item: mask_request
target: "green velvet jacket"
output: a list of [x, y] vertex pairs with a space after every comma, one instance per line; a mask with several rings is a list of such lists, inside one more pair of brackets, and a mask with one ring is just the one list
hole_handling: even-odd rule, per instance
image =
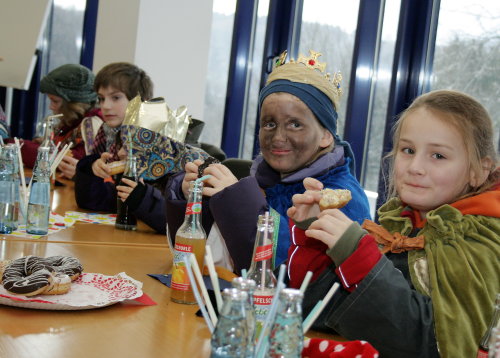
[[[491, 211], [496, 212], [495, 216], [480, 215], [482, 209], [476, 210], [479, 215], [467, 214], [450, 205], [444, 205], [427, 213], [426, 223], [418, 234], [425, 237], [425, 250], [409, 251], [408, 264], [413, 284], [419, 292], [431, 298], [433, 307], [436, 339], [441, 357], [475, 357], [480, 339], [486, 329], [493, 312], [493, 304], [495, 296], [500, 290], [500, 203], [498, 194], [495, 201], [485, 201], [483, 205], [495, 205], [485, 210], [491, 215]], [[406, 209], [398, 198], [393, 198], [379, 209], [379, 222], [392, 233], [397, 232], [409, 236], [413, 230], [412, 221], [407, 217], [401, 217], [401, 212]]]

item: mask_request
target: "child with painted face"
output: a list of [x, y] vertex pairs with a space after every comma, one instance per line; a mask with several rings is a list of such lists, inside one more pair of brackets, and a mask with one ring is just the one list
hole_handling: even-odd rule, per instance
[[[141, 69], [135, 65], [124, 62], [110, 63], [101, 69], [95, 77], [94, 86], [102, 113], [102, 121], [93, 119], [87, 119], [82, 122], [82, 130], [86, 151], [90, 154], [78, 162], [75, 179], [75, 195], [78, 206], [89, 210], [116, 211], [116, 191], [110, 175], [110, 169], [108, 162], [123, 159], [118, 154], [121, 147], [120, 130], [124, 119], [127, 106], [130, 100], [139, 94], [143, 101], [153, 98], [153, 84], [149, 76]], [[107, 185], [104, 181], [108, 181], [112, 185]]]
[[[500, 172], [494, 147], [492, 122], [485, 108], [472, 98], [459, 92], [440, 90], [422, 95], [404, 112], [396, 124], [393, 138], [394, 148], [389, 154], [391, 165], [389, 187], [390, 199], [378, 210], [380, 226], [368, 221], [361, 227], [336, 209], [319, 211], [320, 190], [324, 185], [311, 177], [304, 180], [305, 192], [294, 196], [288, 215], [298, 224], [292, 226], [292, 233], [298, 242], [320, 243], [324, 246], [323, 256], [330, 257], [331, 267], [315, 272], [316, 280], [310, 284], [305, 294], [304, 307], [306, 314], [337, 280], [343, 287], [317, 321], [317, 328], [334, 330], [346, 338], [368, 340], [385, 357], [475, 357], [481, 337], [491, 319], [493, 298], [500, 290]], [[308, 246], [300, 248], [297, 257], [289, 260], [290, 282], [293, 288], [299, 286], [307, 270], [314, 265], [309, 256]], [[311, 217], [318, 217], [305, 231], [300, 224]]]
[[320, 54], [311, 51], [311, 57], [302, 61], [285, 63], [283, 55], [281, 63], [270, 75], [266, 85], [260, 93], [260, 126], [259, 137], [261, 153], [253, 162], [250, 176], [239, 180], [222, 164], [212, 164], [204, 169], [200, 160], [185, 164], [185, 172], [173, 178], [167, 194], [167, 221], [171, 232], [175, 232], [182, 221], [189, 183], [201, 174], [211, 176], [205, 183], [203, 190], [207, 206], [203, 211], [205, 229], [209, 236], [212, 224], [216, 223], [235, 270], [248, 269], [251, 263], [258, 215], [268, 211], [275, 222], [274, 261], [276, 266], [286, 260], [290, 239], [286, 210], [292, 204], [291, 199], [294, 194], [303, 192], [302, 180], [306, 177], [315, 177], [327, 187], [351, 190], [353, 199], [343, 210], [351, 219], [361, 222], [369, 216], [369, 205], [363, 190], [353, 175], [354, 169], [354, 160], [349, 144], [341, 140], [336, 133], [337, 117], [336, 110], [340, 92], [336, 84], [332, 83], [318, 67], [311, 65]]

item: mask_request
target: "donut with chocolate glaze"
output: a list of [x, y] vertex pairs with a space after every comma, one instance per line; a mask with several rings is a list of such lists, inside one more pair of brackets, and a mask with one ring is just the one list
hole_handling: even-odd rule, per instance
[[78, 259], [73, 257], [55, 256], [44, 258], [33, 256], [26, 256], [13, 261], [6, 267], [2, 276], [4, 289], [12, 293], [28, 296], [40, 294], [60, 294], [65, 293], [69, 290], [71, 282], [79, 276], [83, 269]]
[[198, 168], [198, 178], [201, 178], [203, 175], [204, 170], [210, 165], [220, 163], [220, 161], [213, 157], [208, 157]]
[[52, 281], [52, 273], [50, 270], [39, 264], [38, 258], [31, 256], [27, 256], [12, 261], [5, 269], [2, 279], [2, 283], [5, 289], [11, 293], [29, 296], [40, 294], [48, 288]]

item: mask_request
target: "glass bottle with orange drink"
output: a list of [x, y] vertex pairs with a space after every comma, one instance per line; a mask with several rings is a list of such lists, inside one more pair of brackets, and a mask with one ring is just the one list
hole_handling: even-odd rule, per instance
[[203, 259], [205, 254], [206, 234], [201, 224], [202, 204], [202, 195], [203, 181], [194, 181], [190, 183], [188, 204], [187, 202], [184, 222], [178, 230], [175, 237], [173, 267], [171, 285], [171, 300], [178, 303], [189, 304], [197, 304], [194, 296], [186, 269], [183, 258], [190, 253], [194, 254], [196, 258], [199, 268], [203, 270]]

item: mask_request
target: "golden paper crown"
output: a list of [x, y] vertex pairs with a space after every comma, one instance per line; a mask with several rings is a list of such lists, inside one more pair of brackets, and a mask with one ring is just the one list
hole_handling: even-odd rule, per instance
[[301, 54], [296, 61], [291, 60], [286, 64], [287, 51], [285, 50], [275, 62], [275, 66], [268, 78], [267, 84], [280, 79], [312, 85], [327, 95], [337, 109], [342, 93], [342, 89], [340, 84], [342, 80], [342, 76], [339, 70], [332, 75], [329, 73], [325, 73], [326, 64], [316, 60], [323, 54], [309, 49], [310, 55], [308, 58]]

